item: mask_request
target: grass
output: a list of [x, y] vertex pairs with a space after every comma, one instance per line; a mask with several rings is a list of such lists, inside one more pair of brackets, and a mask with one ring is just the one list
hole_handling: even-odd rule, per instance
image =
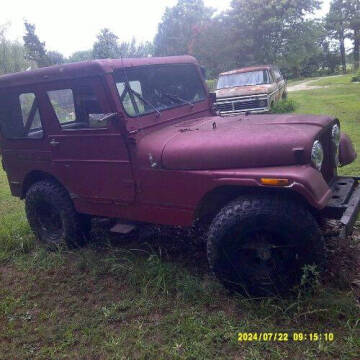
[[25, 214], [23, 210], [23, 205], [21, 201], [10, 196], [7, 179], [4, 173], [1, 170], [0, 177], [0, 261], [5, 259], [11, 255], [16, 253], [19, 251], [27, 251], [31, 249], [33, 243], [33, 239], [29, 232], [29, 230]]
[[[100, 229], [93, 234], [93, 240], [88, 247], [77, 251], [47, 252], [35, 243], [25, 219], [23, 203], [10, 196], [5, 174], [0, 170], [0, 359], [190, 359], [233, 359], [240, 360], [275, 359], [338, 359], [347, 360], [360, 358], [360, 328], [359, 311], [348, 285], [337, 286], [332, 282], [321, 282], [311, 293], [305, 288], [293, 298], [251, 299], [229, 294], [209, 275], [203, 249], [192, 245], [181, 234], [176, 240], [167, 238], [145, 244], [130, 238], [110, 237]], [[328, 88], [291, 93], [290, 97], [298, 104], [297, 112], [329, 114], [340, 119], [343, 130], [350, 134], [356, 144], [360, 142], [360, 106], [359, 102], [360, 86], [344, 76], [341, 83], [339, 78], [334, 78]], [[237, 332], [334, 332], [335, 341], [271, 342], [237, 342]], [[340, 170], [344, 173], [359, 173], [359, 161]]]
[[321, 78], [320, 78], [312, 83], [311, 82], [311, 86], [327, 86], [342, 85], [346, 86], [351, 82], [352, 74], [348, 74], [346, 75], [341, 75], [329, 76]]
[[[328, 77], [311, 83], [311, 86], [324, 86], [324, 88], [289, 93], [289, 98], [294, 100], [299, 106], [296, 110], [297, 113], [318, 114], [326, 114], [338, 118], [340, 121], [342, 131], [348, 134], [351, 138], [356, 149], [359, 153], [360, 137], [360, 103], [359, 99], [360, 93], [360, 85], [357, 83], [351, 83], [352, 74], [333, 77]], [[355, 162], [341, 169], [340, 173], [346, 175], [355, 175], [359, 176], [360, 172], [360, 161], [358, 157]]]
[[360, 82], [360, 71], [359, 71], [353, 75], [351, 79], [352, 82]]

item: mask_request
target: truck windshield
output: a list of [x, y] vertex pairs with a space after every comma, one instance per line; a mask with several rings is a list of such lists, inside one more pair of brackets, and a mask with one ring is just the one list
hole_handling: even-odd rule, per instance
[[270, 80], [269, 75], [267, 70], [262, 70], [258, 71], [253, 71], [249, 72], [237, 73], [225, 75], [220, 76], [217, 85], [217, 89], [219, 89], [240, 86], [249, 86], [254, 85], [269, 84]]
[[158, 112], [179, 106], [191, 106], [195, 103], [204, 100], [206, 96], [202, 81], [196, 67], [191, 64], [176, 64], [174, 65], [166, 65], [144, 66], [135, 68], [123, 69], [115, 73], [115, 80], [118, 92], [126, 113], [130, 116], [136, 117], [154, 112]]

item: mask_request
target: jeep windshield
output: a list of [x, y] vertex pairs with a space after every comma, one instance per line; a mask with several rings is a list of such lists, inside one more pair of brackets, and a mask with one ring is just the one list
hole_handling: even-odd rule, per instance
[[176, 64], [174, 65], [156, 65], [122, 69], [116, 72], [114, 76], [120, 99], [127, 114], [132, 117], [136, 117], [155, 112], [158, 112], [180, 106], [192, 106], [193, 104], [204, 100], [206, 96], [202, 81], [196, 67], [191, 64]]
[[258, 71], [253, 71], [247, 72], [222, 75], [218, 78], [217, 89], [220, 89], [241, 86], [251, 86], [256, 85], [269, 84], [270, 82], [269, 74], [267, 70], [262, 70]]

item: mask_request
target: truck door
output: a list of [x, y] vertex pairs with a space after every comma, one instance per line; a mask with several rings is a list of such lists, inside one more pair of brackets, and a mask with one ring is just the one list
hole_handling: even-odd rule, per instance
[[[123, 135], [118, 127], [110, 122], [101, 121], [106, 115], [114, 112], [107, 98], [102, 78], [97, 78], [80, 79], [60, 82], [61, 84], [47, 84], [45, 90], [48, 100], [49, 114], [56, 126], [48, 137], [50, 146], [52, 150], [52, 161], [55, 174], [70, 192], [78, 211], [92, 213], [90, 209], [99, 204], [117, 204], [133, 202], [135, 195], [135, 188], [128, 151]], [[99, 213], [99, 207], [95, 212]]]

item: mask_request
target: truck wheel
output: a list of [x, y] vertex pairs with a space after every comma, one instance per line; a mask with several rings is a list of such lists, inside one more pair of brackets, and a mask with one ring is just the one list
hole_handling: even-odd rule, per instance
[[276, 196], [251, 196], [241, 197], [224, 207], [214, 219], [209, 228], [207, 239], [207, 254], [210, 267], [217, 277], [227, 288], [254, 296], [284, 295], [299, 282], [305, 264], [316, 264], [321, 270], [325, 258], [324, 241], [317, 223], [308, 210], [299, 203]]
[[32, 230], [40, 241], [52, 249], [63, 247], [68, 247], [72, 248], [84, 245], [88, 237], [91, 226], [91, 219], [85, 215], [81, 215], [75, 211], [73, 204], [67, 192], [62, 186], [50, 181], [39, 181], [31, 186], [26, 194], [25, 203], [25, 208], [28, 221]]

